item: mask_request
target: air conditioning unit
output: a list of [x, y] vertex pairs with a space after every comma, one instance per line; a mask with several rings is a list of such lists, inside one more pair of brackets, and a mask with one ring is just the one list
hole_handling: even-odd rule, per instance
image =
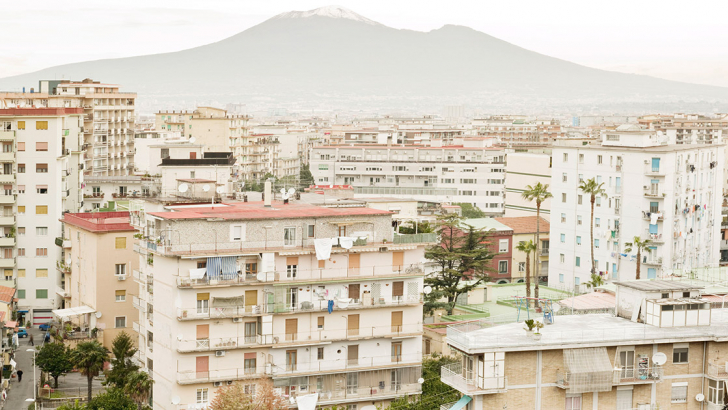
[[239, 317], [235, 318], [234, 318], [231, 320], [235, 323], [239, 323], [243, 322], [243, 318]]
[[213, 386], [216, 387], [221, 387], [223, 382], [217, 381], [215, 382], [213, 382]]
[[118, 281], [122, 281], [126, 280], [126, 275], [116, 275]]
[[226, 353], [226, 352], [222, 350], [219, 350], [215, 352], [215, 356], [218, 357], [224, 357]]
[[388, 250], [388, 248], [386, 247], [380, 247], [379, 250], [379, 252], [387, 252]]
[[226, 381], [226, 382], [227, 385], [231, 385], [235, 382], [231, 380], [230, 381]]

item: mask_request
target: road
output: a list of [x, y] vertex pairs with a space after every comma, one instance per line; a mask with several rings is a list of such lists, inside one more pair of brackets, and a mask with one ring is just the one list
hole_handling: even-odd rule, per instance
[[[10, 380], [10, 387], [7, 399], [3, 409], [6, 410], [25, 410], [32, 403], [33, 397], [33, 381], [34, 373], [32, 363], [33, 357], [33, 353], [26, 350], [34, 347], [30, 346], [29, 338], [23, 338], [19, 340], [19, 347], [15, 353], [15, 361], [18, 363], [16, 369], [22, 369], [24, 373], [22, 382], [18, 382], [17, 377]], [[43, 337], [45, 333], [35, 328], [27, 330], [33, 334], [36, 346], [43, 343]], [[36, 369], [35, 375], [40, 378], [40, 371]]]

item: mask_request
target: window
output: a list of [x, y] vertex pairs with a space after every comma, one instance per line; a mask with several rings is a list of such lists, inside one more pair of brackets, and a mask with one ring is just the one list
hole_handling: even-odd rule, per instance
[[18, 254], [17, 256], [23, 256], [27, 255], [25, 253], [25, 248], [18, 248]]
[[499, 261], [499, 265], [498, 266], [499, 270], [499, 274], [504, 274], [508, 273], [508, 261]]
[[321, 330], [324, 329], [325, 316], [321, 316], [317, 318], [317, 329]]
[[575, 277], [574, 280], [574, 285], [577, 285], [577, 287], [580, 283], [580, 279], [579, 277]]
[[[254, 398], [255, 398], [255, 391], [256, 385], [254, 384], [247, 384], [245, 385], [244, 386], [244, 393], [250, 395]], [[321, 389], [318, 389], [318, 391], [321, 391]]]
[[36, 257], [46, 257], [48, 256], [48, 252], [47, 248], [36, 248]]
[[561, 243], [565, 243], [565, 234], [561, 233], [563, 234], [560, 234], [560, 241]]
[[209, 313], [209, 293], [199, 293], [195, 296], [197, 296], [197, 306], [196, 304], [198, 314], [205, 314]]
[[600, 218], [595, 218], [595, 227], [600, 227]]
[[115, 293], [115, 301], [118, 302], [125, 302], [126, 300], [126, 291], [124, 290], [116, 290]]
[[48, 269], [44, 268], [37, 268], [36, 271], [36, 277], [39, 278], [47, 278], [48, 276]]
[[296, 237], [296, 228], [294, 227], [287, 227], [285, 228], [284, 229], [284, 245], [287, 246], [291, 246], [295, 245]]
[[566, 223], [566, 215], [567, 214], [563, 213], [561, 215], [561, 223]]
[[26, 277], [26, 270], [24, 269], [18, 269], [18, 275], [19, 279], [21, 276], [22, 278]]
[[689, 298], [690, 296], [690, 292], [683, 292], [683, 298]]
[[599, 239], [594, 239], [594, 243], [595, 249], [598, 249], [600, 247], [599, 244]]
[[125, 275], [126, 273], [126, 264], [116, 264], [115, 267], [115, 275]]
[[17, 145], [17, 150], [20, 152], [25, 151], [25, 142], [18, 142]]
[[47, 236], [48, 234], [48, 228], [46, 227], [36, 227], [36, 235], [39, 236]]
[[578, 160], [579, 158], [579, 163], [582, 164], [584, 163], [584, 154], [579, 154]]
[[320, 360], [324, 360], [324, 349], [323, 347], [319, 347], [317, 350], [317, 359]]
[[671, 403], [687, 403], [687, 394], [688, 382], [678, 382], [676, 383], [672, 383], [671, 390]]
[[46, 185], [36, 185], [36, 192], [39, 194], [47, 194], [48, 192], [48, 186]]
[[245, 274], [248, 275], [254, 275], [258, 273], [257, 264], [257, 262], [247, 262], [245, 265]]
[[580, 257], [577, 256], [575, 259], [575, 265], [576, 267], [580, 267]]
[[36, 289], [36, 299], [48, 299], [48, 290], [46, 289]]
[[48, 151], [48, 142], [36, 142], [36, 151]]
[[579, 195], [578, 196], [578, 205], [581, 205], [582, 204], [582, 200], [583, 196], [581, 194]]
[[564, 281], [564, 274], [559, 274], [559, 283], [563, 283]]
[[24, 121], [17, 121], [17, 129], [20, 130], [25, 130], [26, 128], [26, 122]]
[[48, 121], [36, 121], [36, 130], [48, 130]]
[[243, 241], [244, 239], [244, 230], [242, 225], [235, 225], [231, 226], [231, 240], [234, 241]]
[[310, 239], [311, 238], [315, 237], [315, 225], [312, 224], [307, 226], [307, 235]]
[[36, 173], [48, 173], [48, 164], [46, 163], [37, 163], [36, 166]]
[[560, 254], [560, 263], [565, 263], [565, 254], [561, 253], [563, 254]]
[[596, 205], [597, 207], [601, 207], [601, 199], [603, 199], [599, 196], [597, 196], [596, 199]]
[[115, 249], [126, 249], [126, 237], [116, 237], [115, 240]]
[[525, 267], [526, 263], [524, 262], [519, 262], [518, 265], [518, 271], [521, 272], [525, 272]]
[[562, 176], [562, 182], [567, 182], [567, 173], [563, 173]]
[[197, 389], [196, 398], [197, 405], [198, 404], [208, 405], [208, 389], [206, 388], [200, 388], [202, 389]]
[[508, 252], [508, 239], [500, 239], [499, 242], [499, 251], [500, 253], [504, 253]]
[[723, 404], [725, 396], [725, 382], [721, 380], [708, 379], [708, 402], [715, 404]]
[[562, 201], [564, 204], [567, 200], [567, 195], [566, 193], [562, 193]]
[[603, 159], [602, 155], [598, 155], [597, 158], [597, 162], [598, 164], [602, 164], [603, 163]]
[[580, 394], [568, 394], [567, 393], [565, 410], [582, 410], [582, 395]]
[[287, 257], [286, 264], [287, 279], [288, 278], [296, 278], [297, 272], [298, 261], [298, 257]]
[[577, 236], [576, 239], [576, 243], [577, 245], [581, 245], [581, 236]]
[[[244, 361], [244, 370], [245, 374], [255, 374], [257, 370], [257, 358], [255, 357], [256, 353], [251, 353], [253, 354], [248, 353], [245, 358]], [[247, 355], [251, 355], [253, 357], [251, 357]]]
[[579, 174], [578, 177], [579, 182], [583, 182], [584, 179], [583, 174]]
[[581, 215], [577, 215], [577, 225], [582, 225], [582, 217]]
[[26, 297], [26, 291], [23, 289], [18, 289], [17, 291], [17, 295], [19, 299], [25, 299]]
[[563, 162], [567, 162], [568, 160], [568, 153], [563, 153]]
[[679, 345], [682, 347], [673, 347], [673, 363], [678, 364], [683, 364], [688, 363], [688, 347], [685, 345]]
[[402, 342], [392, 342], [391, 347], [391, 356], [392, 362], [401, 362], [402, 360]]
[[18, 164], [18, 173], [25, 173], [26, 171], [26, 169], [25, 164]]
[[[37, 205], [36, 208], [36, 214], [39, 215], [47, 215], [48, 213], [48, 206], [46, 205]], [[19, 214], [20, 212], [20, 206], [19, 208]]]

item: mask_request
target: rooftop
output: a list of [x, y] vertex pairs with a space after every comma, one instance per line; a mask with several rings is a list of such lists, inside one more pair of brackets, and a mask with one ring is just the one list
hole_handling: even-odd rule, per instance
[[272, 207], [264, 207], [264, 202], [242, 202], [238, 203], [226, 203], [209, 205], [170, 207], [171, 211], [163, 212], [152, 212], [147, 214], [163, 219], [170, 220], [203, 219], [212, 218], [226, 220], [246, 220], [296, 218], [334, 217], [365, 216], [376, 216], [391, 215], [393, 212], [366, 208], [332, 208], [316, 206], [299, 202], [284, 204], [280, 202], [273, 202]]
[[126, 231], [133, 231], [136, 229], [131, 226], [129, 212], [92, 212], [88, 213], [66, 213], [61, 220], [66, 224], [74, 226], [88, 231], [100, 233]]
[[0, 286], [0, 302], [7, 303], [5, 304], [9, 304], [12, 302], [15, 295], [16, 289], [4, 286]]
[[650, 280], [646, 281], [642, 280], [629, 281], [616, 282], [617, 287], [622, 286], [642, 291], [649, 292], [672, 291], [703, 289], [703, 286], [677, 281], [655, 280]]
[[[536, 225], [537, 216], [529, 216], [527, 217], [506, 217], [494, 218], [495, 220], [512, 229], [516, 235], [519, 234], [527, 234], [536, 233], [537, 223]], [[540, 218], [540, 231], [543, 236], [547, 237], [551, 226], [548, 221], [543, 218]]]
[[613, 309], [616, 305], [616, 299], [614, 293], [604, 292], [593, 292], [562, 300], [557, 302], [566, 309], [582, 310]]
[[483, 229], [487, 231], [493, 230], [498, 231], [512, 231], [512, 228], [500, 222], [494, 218], [475, 218], [471, 219], [468, 219], [463, 222], [465, 224], [470, 225], [477, 229]]
[[75, 114], [84, 114], [84, 108], [48, 108], [42, 107], [40, 108], [12, 108], [0, 109], [0, 116], [59, 116]]

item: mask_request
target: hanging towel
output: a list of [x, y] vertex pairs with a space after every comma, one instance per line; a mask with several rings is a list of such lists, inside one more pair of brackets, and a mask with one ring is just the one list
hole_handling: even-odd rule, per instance
[[334, 306], [334, 302], [333, 300], [329, 300], [328, 303], [328, 312], [330, 315], [333, 311]]
[[331, 238], [322, 238], [320, 239], [315, 239], [314, 242], [315, 249], [317, 260], [325, 260], [330, 258], [333, 241]]
[[345, 249], [349, 249], [352, 248], [355, 238], [351, 237], [340, 237], [340, 246]]
[[658, 218], [658, 214], [656, 213], [652, 213], [650, 216], [650, 221], [652, 225], [656, 225], [657, 223]]

